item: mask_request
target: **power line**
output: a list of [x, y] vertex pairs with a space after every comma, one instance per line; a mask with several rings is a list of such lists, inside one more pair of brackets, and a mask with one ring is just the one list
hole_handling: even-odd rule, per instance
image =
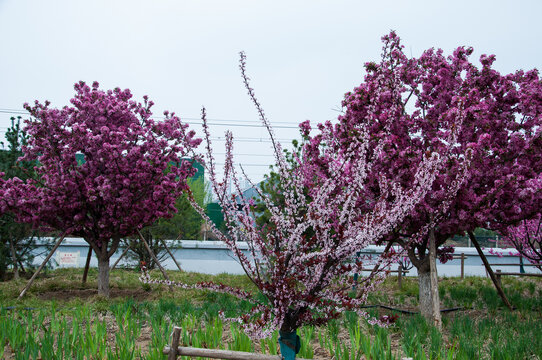
[[[276, 155], [272, 154], [259, 154], [241, 153], [236, 153], [234, 152], [233, 156], [246, 156], [265, 157], [273, 157]], [[213, 152], [214, 155], [226, 155], [226, 153], [222, 152]]]
[[0, 108], [0, 113], [18, 114], [23, 115], [28, 115], [28, 112], [21, 110], [12, 109], [8, 109]]
[[[228, 119], [208, 118], [208, 125], [219, 126], [246, 127], [256, 127], [264, 128], [265, 126], [258, 121], [254, 120]], [[272, 125], [273, 128], [298, 129], [298, 124], [294, 122], [290, 122], [272, 121], [273, 124], [288, 124], [286, 125]], [[0, 108], [0, 113], [3, 113], [17, 115], [29, 115], [26, 111], [4, 108]], [[202, 125], [202, 121], [200, 118], [190, 117], [180, 117], [181, 121], [183, 121], [188, 124], [197, 125]], [[164, 116], [153, 116], [156, 118], [164, 119]], [[237, 123], [243, 123], [241, 124], [235, 124]]]
[[[248, 128], [264, 128], [264, 124], [254, 124], [258, 122], [251, 120], [229, 119], [209, 119], [208, 125], [221, 126], [241, 127]], [[237, 137], [234, 137], [234, 142], [241, 143], [271, 143], [270, 138], [258, 137], [246, 137], [241, 136]], [[27, 111], [7, 108], [0, 108], [0, 113], [15, 115], [28, 115]], [[271, 154], [250, 154], [246, 153], [238, 154], [234, 153], [235, 156], [271, 157], [275, 156]], [[187, 123], [194, 125], [202, 125], [201, 119], [197, 118], [186, 117], [180, 119], [193, 120], [189, 122], [185, 121]], [[272, 128], [297, 129], [298, 126], [276, 125]], [[225, 137], [219, 136], [216, 136], [209, 138], [213, 141], [222, 142], [226, 141]], [[276, 141], [287, 142], [291, 142], [297, 138], [277, 138]], [[0, 126], [0, 135], [7, 132], [8, 127]], [[288, 122], [274, 122], [278, 124], [293, 124]], [[215, 155], [225, 155], [225, 153], [215, 153]], [[163, 116], [157, 116], [157, 118], [166, 118]], [[201, 121], [196, 123], [193, 121]]]
[[[253, 137], [235, 137], [233, 138], [234, 142], [238, 142], [259, 143], [271, 143], [271, 140], [269, 139]], [[215, 141], [222, 142], [226, 141], [226, 137], [210, 137], [210, 140]], [[276, 141], [286, 142], [290, 142], [298, 139], [292, 138], [277, 138]], [[0, 130], [0, 133], [5, 133], [8, 131], [6, 130]], [[2, 129], [7, 129], [9, 128], [2, 127]]]
[[[206, 124], [210, 125], [217, 126], [242, 127], [250, 127], [261, 128], [265, 128], [266, 127], [262, 124], [257, 125], [255, 124], [237, 124], [225, 123], [219, 124], [221, 123], [215, 123], [209, 122]], [[300, 129], [298, 128], [300, 127], [296, 126], [273, 125], [272, 124], [272, 128], [283, 129]], [[185, 122], [185, 123], [193, 125], [201, 125], [203, 124], [186, 121]]]
[[[261, 122], [258, 120], [252, 120], [232, 119], [226, 119], [212, 118], [208, 118], [208, 120], [213, 121], [230, 122], [228, 121], [241, 122], [248, 122], [246, 123], [255, 122]], [[298, 124], [294, 122], [280, 121], [273, 121], [273, 123], [289, 124], [293, 125], [297, 125]], [[201, 118], [187, 117], [180, 117], [182, 121], [183, 118], [189, 120], [197, 120], [201, 121]], [[163, 116], [159, 116], [159, 117], [164, 118]]]
[[[262, 124], [245, 124], [223, 123], [217, 123], [209, 122], [206, 124], [214, 126], [240, 127], [249, 128], [264, 128], [266, 127]], [[298, 126], [294, 126], [274, 125], [276, 126], [272, 126], [272, 128], [281, 129], [298, 129]], [[188, 121], [184, 121], [184, 123], [191, 125], [196, 125], [203, 126], [201, 125], [203, 124], [194, 122]], [[7, 130], [7, 127], [0, 127], [1, 128], [6, 128]], [[2, 112], [1, 110], [0, 113]]]
[[[233, 139], [234, 143], [239, 141], [243, 142], [262, 143], [269, 143], [272, 141], [269, 139], [260, 138], [252, 137], [233, 137]], [[274, 140], [284, 142], [289, 142], [298, 139], [292, 138], [283, 138], [281, 139], [279, 138]], [[222, 137], [210, 137], [211, 140], [216, 141], [226, 141], [226, 138]]]
[[[273, 164], [250, 164], [238, 163], [233, 165], [237, 165], [243, 167], [247, 166], [248, 167], [269, 167], [275, 165]], [[224, 165], [226, 164], [221, 162], [217, 162], [215, 164], [220, 165]]]

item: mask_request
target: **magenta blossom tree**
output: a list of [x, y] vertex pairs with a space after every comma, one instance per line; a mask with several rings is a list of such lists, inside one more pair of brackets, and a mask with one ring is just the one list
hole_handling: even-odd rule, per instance
[[[427, 319], [440, 319], [438, 293], [431, 279], [436, 279], [436, 266], [430, 255], [431, 239], [434, 239], [437, 256], [444, 251], [443, 244], [452, 236], [472, 232], [478, 227], [499, 228], [539, 213], [542, 193], [533, 183], [542, 171], [542, 126], [542, 83], [536, 70], [503, 75], [492, 68], [495, 56], [481, 55], [479, 68], [468, 60], [473, 48], [459, 47], [447, 58], [441, 50], [429, 49], [418, 58], [409, 58], [405, 55], [398, 36], [393, 32], [383, 37], [382, 60], [378, 63], [365, 63], [367, 74], [362, 84], [346, 94], [343, 104], [345, 110], [337, 125], [326, 125], [340, 141], [335, 150], [342, 151], [350, 147], [352, 135], [360, 128], [368, 132], [368, 152], [377, 151], [381, 154], [372, 165], [372, 171], [362, 192], [360, 205], [369, 211], [379, 202], [367, 201], [362, 199], [381, 199], [386, 192], [380, 185], [382, 179], [393, 180], [400, 188], [409, 189], [415, 179], [421, 161], [427, 153], [451, 154], [444, 162], [432, 186], [399, 227], [380, 241], [400, 244], [406, 249], [411, 262], [418, 270], [420, 290], [420, 309]], [[446, 140], [453, 132], [457, 132], [454, 145]], [[466, 156], [470, 163], [468, 172], [463, 172]], [[420, 230], [428, 227], [432, 229], [420, 238]], [[320, 166], [325, 169], [328, 163], [324, 162]]]
[[[236, 319], [252, 338], [268, 337], [276, 327], [280, 330], [281, 353], [286, 360], [295, 358], [296, 329], [305, 324], [322, 324], [348, 310], [357, 311], [375, 285], [382, 277], [382, 273], [365, 277], [359, 285], [364, 291], [363, 298], [353, 299], [346, 294], [353, 284], [352, 274], [360, 271], [362, 263], [353, 262], [356, 252], [380, 239], [394, 229], [424, 196], [430, 188], [441, 162], [441, 157], [430, 153], [420, 162], [412, 187], [403, 190], [384, 178], [380, 186], [394, 196], [395, 202], [378, 201], [370, 212], [360, 212], [357, 200], [366, 187], [374, 156], [368, 153], [368, 133], [360, 130], [359, 136], [353, 137], [348, 148], [340, 152], [321, 150], [329, 157], [328, 170], [332, 176], [321, 181], [315, 181], [319, 167], [314, 165], [308, 153], [294, 154], [294, 164], [289, 165], [268, 121], [249, 84], [245, 71], [245, 57], [241, 56], [241, 69], [246, 87], [263, 123], [268, 130], [273, 145], [281, 194], [284, 200], [282, 204], [274, 204], [266, 194], [259, 193], [270, 212], [269, 227], [257, 226], [254, 214], [254, 203], [228, 191], [231, 183], [239, 195], [241, 191], [233, 160], [233, 142], [231, 132], [226, 135], [226, 157], [223, 180], [217, 179], [208, 129], [203, 111], [204, 128], [207, 144], [207, 168], [213, 188], [223, 209], [227, 230], [225, 234], [213, 228], [217, 237], [224, 242], [238, 259], [246, 274], [264, 296], [266, 301], [259, 301], [253, 294], [221, 285], [204, 283], [191, 286], [226, 292], [255, 303], [251, 313]], [[388, 264], [392, 257], [374, 259], [375, 263]], [[240, 240], [248, 245], [249, 255], [245, 254], [239, 244]], [[148, 282], [161, 282], [152, 279], [145, 272], [141, 280]], [[203, 210], [194, 202], [195, 208], [205, 217]], [[329, 142], [333, 141], [325, 132], [322, 136]]]
[[42, 104], [36, 101], [34, 106], [24, 105], [33, 117], [26, 121], [25, 131], [29, 134], [28, 144], [23, 149], [24, 155], [20, 160], [36, 162], [36, 177], [23, 181], [17, 178], [1, 181], [0, 208], [16, 215], [19, 221], [32, 224], [45, 231], [55, 230], [67, 235], [79, 236], [85, 239], [97, 255], [99, 272], [98, 283], [98, 293], [109, 297], [109, 258], [115, 253], [122, 238], [151, 223], [158, 218], [170, 216], [175, 211], [175, 201], [187, 187], [186, 180], [194, 172], [190, 161], [182, 161], [201, 141], [174, 113], [165, 112], [165, 120], [153, 121], [151, 109], [154, 103], [145, 96], [143, 104], [132, 100], [132, 94], [128, 89], [100, 90], [97, 81], [91, 87], [81, 82], [74, 85], [76, 93], [69, 106], [59, 109], [49, 107], [49, 102]]

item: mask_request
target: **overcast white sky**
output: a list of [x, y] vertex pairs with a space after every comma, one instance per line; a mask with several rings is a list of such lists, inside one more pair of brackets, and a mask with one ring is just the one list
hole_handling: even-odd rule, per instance
[[[227, 120], [223, 124], [249, 124], [243, 121], [257, 121], [256, 113], [244, 91], [238, 68], [238, 52], [243, 49], [248, 55], [248, 69], [253, 86], [271, 121], [285, 127], [276, 130], [280, 139], [291, 139], [297, 136], [296, 124], [307, 119], [317, 122], [337, 117], [343, 94], [362, 82], [364, 61], [378, 60], [381, 48], [380, 37], [394, 28], [403, 40], [407, 53], [417, 56], [428, 47], [441, 47], [448, 53], [461, 44], [475, 47], [474, 60], [484, 53], [497, 54], [496, 68], [506, 73], [521, 69], [541, 68], [542, 56], [541, 1], [380, 1], [265, 1], [261, 0], [125, 1], [50, 1], [0, 0], [0, 139], [10, 123], [7, 109], [21, 110], [23, 102], [49, 99], [57, 107], [65, 106], [73, 95], [73, 84], [78, 81], [99, 81], [103, 88], [130, 88], [138, 100], [146, 93], [155, 101], [156, 115], [167, 109], [196, 124], [202, 104], [207, 108], [209, 118]], [[259, 165], [271, 163], [269, 143], [257, 141], [268, 137], [260, 127], [227, 126], [213, 126], [213, 136], [221, 136], [226, 127], [230, 128], [239, 141], [235, 145], [238, 161], [245, 165], [254, 181], [259, 181], [268, 168]], [[214, 142], [219, 162], [223, 151], [223, 142]]]

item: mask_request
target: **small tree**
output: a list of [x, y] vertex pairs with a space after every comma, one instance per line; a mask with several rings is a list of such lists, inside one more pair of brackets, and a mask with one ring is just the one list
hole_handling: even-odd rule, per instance
[[523, 257], [527, 259], [539, 269], [542, 271], [542, 217], [539, 213], [538, 216], [533, 219], [521, 221], [518, 225], [508, 227], [502, 232], [503, 236], [502, 240], [504, 245], [515, 248], [518, 253], [514, 254]]
[[[468, 60], [473, 48], [458, 47], [451, 56], [445, 57], [442, 50], [429, 49], [418, 58], [407, 58], [397, 35], [393, 32], [383, 38], [382, 60], [378, 63], [370, 62], [365, 65], [367, 72], [363, 84], [346, 94], [343, 104], [345, 111], [334, 130], [335, 136], [343, 140], [335, 151], [349, 148], [352, 131], [359, 127], [369, 132], [369, 151], [383, 147], [382, 156], [375, 161], [370, 185], [364, 188], [363, 198], [379, 198], [384, 194], [379, 184], [382, 178], [393, 180], [402, 188], [410, 188], [420, 161], [427, 152], [450, 153], [435, 181], [431, 190], [395, 232], [383, 240], [400, 244], [407, 250], [411, 261], [418, 270], [420, 290], [420, 310], [427, 319], [439, 321], [440, 317], [438, 291], [436, 291], [436, 271], [435, 256], [430, 250], [432, 242], [437, 253], [442, 251], [444, 243], [452, 236], [474, 231], [478, 227], [498, 228], [532, 216], [540, 211], [542, 192], [532, 184], [542, 171], [542, 136], [542, 83], [536, 70], [502, 75], [492, 68], [495, 56], [481, 55], [481, 69]], [[469, 151], [471, 155], [469, 171], [462, 176], [463, 164], [461, 160]], [[444, 139], [453, 131], [457, 132], [455, 145]], [[419, 238], [420, 230], [429, 226], [434, 230]], [[370, 209], [373, 203], [363, 202]]]
[[[24, 105], [33, 118], [26, 121], [25, 129], [29, 135], [28, 144], [23, 147], [22, 161], [35, 161], [35, 175], [27, 180], [16, 178], [3, 181], [0, 207], [16, 215], [18, 221], [29, 223], [43, 230], [57, 230], [66, 234], [83, 237], [96, 253], [98, 260], [98, 293], [109, 297], [109, 259], [116, 251], [121, 239], [150, 224], [158, 218], [171, 216], [176, 210], [175, 201], [187, 187], [186, 180], [193, 172], [190, 161], [180, 162], [200, 141], [174, 113], [165, 112], [165, 120], [153, 121], [151, 109], [154, 103], [145, 96], [143, 104], [131, 100], [132, 94], [128, 89], [100, 90], [97, 81], [90, 87], [81, 81], [75, 85], [76, 96], [71, 100], [71, 105], [61, 109], [49, 108], [50, 103], [41, 104], [36, 101], [34, 106]], [[85, 161], [77, 161], [75, 156], [82, 156]]]
[[[366, 175], [371, 166], [371, 156], [367, 152], [367, 134], [360, 131], [360, 136], [352, 138], [351, 146], [342, 153], [327, 151], [321, 155], [328, 157], [332, 176], [322, 182], [318, 181], [317, 172], [319, 168], [314, 166], [308, 154], [294, 155], [297, 166], [288, 166], [280, 144], [276, 141], [269, 123], [249, 84], [245, 71], [245, 56], [241, 54], [241, 69], [246, 87], [263, 123], [269, 132], [273, 146], [284, 203], [275, 205], [261, 190], [260, 194], [270, 213], [270, 226], [263, 228], [256, 225], [253, 202], [228, 193], [230, 182], [239, 195], [241, 191], [233, 161], [233, 142], [231, 133], [226, 133], [226, 156], [223, 181], [219, 181], [216, 176], [209, 135], [204, 109], [202, 115], [207, 144], [207, 169], [213, 189], [222, 207], [228, 231], [224, 234], [215, 229], [216, 236], [223, 241], [238, 259], [245, 272], [266, 299], [260, 300], [249, 293], [219, 284], [203, 283], [191, 286], [229, 293], [256, 304], [251, 313], [236, 319], [250, 336], [257, 338], [269, 336], [274, 329], [279, 328], [281, 337], [280, 342], [282, 356], [286, 359], [295, 359], [296, 329], [305, 324], [323, 324], [349, 309], [357, 310], [380, 277], [373, 273], [359, 284], [365, 291], [363, 299], [353, 299], [346, 294], [353, 284], [352, 273], [360, 270], [361, 264], [352, 262], [355, 253], [388, 233], [405, 217], [430, 187], [440, 161], [438, 157], [431, 154], [423, 160], [412, 188], [404, 191], [394, 187], [391, 181], [387, 183], [389, 191], [394, 194], [396, 201], [392, 203], [378, 201], [372, 212], [360, 213], [357, 200], [366, 183]], [[247, 242], [250, 254], [245, 254], [238, 245], [239, 241]], [[147, 282], [160, 282], [152, 280], [146, 272], [141, 279]], [[204, 210], [196, 203], [192, 204], [205, 217]], [[334, 141], [324, 133], [323, 137], [329, 142]], [[379, 262], [392, 261], [388, 258], [380, 258]], [[353, 153], [368, 155], [352, 157]]]
[[[13, 266], [15, 279], [19, 278], [19, 268], [24, 269], [24, 266], [31, 266], [34, 257], [32, 251], [35, 247], [35, 234], [30, 225], [17, 222], [12, 214], [5, 214], [0, 217], [0, 278], [4, 277], [8, 266]], [[7, 149], [0, 149], [0, 173], [4, 172], [6, 178], [18, 177], [24, 179], [28, 177], [27, 173], [32, 173], [33, 164], [26, 162], [17, 162], [18, 158], [22, 155], [21, 147], [26, 144], [27, 136], [20, 126], [20, 117], [16, 119], [11, 117], [11, 127], [6, 131]], [[4, 143], [0, 143], [3, 147]]]

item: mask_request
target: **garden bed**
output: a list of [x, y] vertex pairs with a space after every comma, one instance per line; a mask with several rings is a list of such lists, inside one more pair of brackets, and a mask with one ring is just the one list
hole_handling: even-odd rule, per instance
[[[250, 304], [225, 295], [202, 291], [189, 291], [177, 289], [172, 293], [166, 288], [143, 285], [138, 281], [139, 272], [125, 270], [114, 270], [111, 275], [112, 298], [108, 300], [98, 296], [95, 290], [95, 270], [91, 269], [88, 285], [81, 285], [82, 270], [63, 269], [50, 272], [37, 280], [25, 299], [17, 301], [18, 292], [24, 285], [24, 280], [0, 283], [0, 339], [5, 344], [1, 358], [12, 359], [52, 359], [61, 354], [71, 359], [166, 359], [161, 350], [167, 345], [174, 324], [182, 327], [181, 345], [189, 346], [271, 353], [277, 353], [276, 332], [272, 339], [253, 342], [236, 327], [222, 321], [216, 316], [219, 310], [225, 311], [226, 316], [236, 316], [250, 309]], [[387, 329], [370, 326], [351, 312], [323, 327], [303, 327], [300, 332], [304, 345], [299, 357], [319, 359], [352, 359], [352, 352], [375, 359], [400, 359], [406, 355], [420, 360], [426, 358], [489, 359], [536, 359], [542, 357], [542, 281], [538, 279], [519, 279], [508, 277], [502, 280], [508, 297], [517, 310], [512, 312], [505, 309], [488, 279], [482, 278], [442, 279], [439, 286], [442, 308], [463, 307], [467, 309], [443, 314], [443, 334], [430, 326], [418, 315], [408, 315], [381, 309], [367, 309], [374, 316], [394, 316], [395, 322]], [[417, 280], [412, 278], [404, 279], [402, 290], [398, 290], [396, 280], [392, 277], [383, 283], [377, 291], [369, 297], [369, 304], [382, 304], [401, 309], [417, 311]], [[175, 280], [190, 282], [209, 280], [218, 281], [256, 291], [244, 276], [222, 275], [214, 276], [170, 271], [169, 275]]]

